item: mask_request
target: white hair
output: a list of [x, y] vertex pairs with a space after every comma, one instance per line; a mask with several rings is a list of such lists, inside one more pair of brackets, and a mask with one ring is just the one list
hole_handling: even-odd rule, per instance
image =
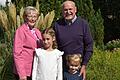
[[64, 7], [64, 5], [69, 3], [70, 4], [71, 4], [76, 7], [75, 2], [71, 1], [68, 0], [68, 1], [63, 2], [62, 7]]

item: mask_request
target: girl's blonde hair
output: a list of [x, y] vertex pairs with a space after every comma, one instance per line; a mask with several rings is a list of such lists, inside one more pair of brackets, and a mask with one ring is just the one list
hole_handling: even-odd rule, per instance
[[51, 28], [46, 28], [43, 32], [43, 34], [48, 34], [52, 36], [52, 38], [54, 38], [55, 39], [53, 43], [53, 47], [54, 49], [58, 47], [57, 46], [55, 35], [55, 30], [54, 32], [53, 28], [49, 27]]
[[82, 59], [81, 54], [69, 54], [66, 56], [67, 66], [70, 62], [71, 61], [79, 61], [81, 65]]

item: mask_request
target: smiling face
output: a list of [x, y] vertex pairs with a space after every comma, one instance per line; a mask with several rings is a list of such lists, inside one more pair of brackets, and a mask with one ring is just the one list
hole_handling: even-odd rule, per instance
[[78, 60], [72, 60], [70, 61], [68, 67], [69, 65], [69, 72], [73, 74], [75, 74], [80, 68], [80, 61]]
[[56, 48], [55, 46], [56, 46], [55, 34], [55, 30], [54, 32], [53, 28], [46, 28], [43, 32], [43, 38], [44, 48], [47, 50], [52, 50]]
[[37, 20], [38, 16], [37, 16], [36, 12], [31, 10], [30, 13], [27, 14], [26, 19], [27, 24], [31, 27], [35, 27], [34, 26]]
[[68, 72], [72, 73], [70, 74], [74, 74], [80, 69], [81, 65], [80, 67], [81, 63], [81, 55], [79, 54], [70, 54], [66, 56], [67, 64], [68, 68]]
[[75, 17], [77, 10], [74, 2], [70, 1], [67, 1], [63, 3], [63, 7], [62, 11], [63, 15], [64, 18], [69, 21], [70, 20], [71, 20]]
[[47, 34], [43, 34], [43, 38], [44, 48], [47, 50], [52, 50], [53, 48], [52, 49], [54, 39], [53, 38], [51, 35]]
[[37, 9], [31, 6], [27, 6], [29, 7], [26, 7], [24, 12], [23, 17], [25, 21], [28, 25], [29, 27], [33, 28], [38, 18], [39, 13]]

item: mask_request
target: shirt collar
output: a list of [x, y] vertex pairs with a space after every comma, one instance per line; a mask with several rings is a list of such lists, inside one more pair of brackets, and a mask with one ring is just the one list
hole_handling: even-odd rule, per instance
[[72, 24], [77, 18], [76, 14], [75, 16], [72, 20]]
[[66, 20], [64, 21], [68, 24], [70, 24], [74, 22], [77, 18], [76, 14], [75, 17], [69, 22]]
[[34, 31], [35, 28], [30, 29], [30, 28], [27, 23], [25, 23], [27, 27], [30, 31]]

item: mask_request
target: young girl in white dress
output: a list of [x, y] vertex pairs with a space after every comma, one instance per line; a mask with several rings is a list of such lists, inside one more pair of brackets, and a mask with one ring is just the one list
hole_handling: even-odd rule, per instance
[[35, 49], [36, 55], [35, 53], [33, 67], [32, 76], [32, 80], [63, 80], [62, 73], [63, 73], [62, 70], [62, 58], [63, 52], [62, 52], [55, 48], [55, 33], [53, 29], [51, 28], [46, 29], [43, 33], [43, 38], [44, 50], [43, 48], [39, 48]]

